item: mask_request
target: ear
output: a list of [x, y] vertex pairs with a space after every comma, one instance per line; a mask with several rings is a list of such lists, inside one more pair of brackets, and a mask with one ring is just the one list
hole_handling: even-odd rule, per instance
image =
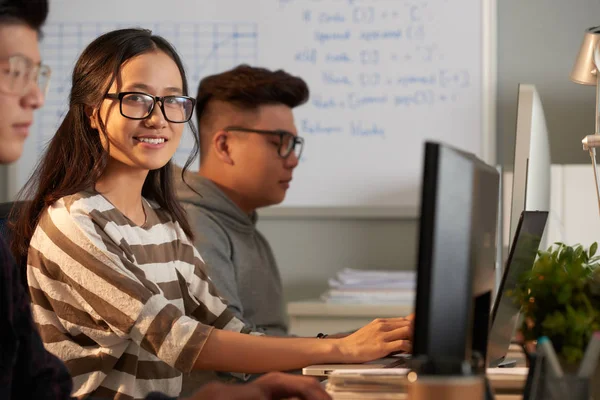
[[85, 111], [86, 116], [89, 118], [91, 127], [96, 130], [99, 130], [99, 126], [97, 118], [98, 115], [97, 110], [90, 106], [86, 105], [84, 109]]
[[234, 165], [234, 162], [231, 156], [231, 146], [233, 137], [230, 132], [224, 131], [219, 131], [214, 134], [211, 143], [211, 145], [215, 152], [216, 157], [223, 162], [229, 165]]

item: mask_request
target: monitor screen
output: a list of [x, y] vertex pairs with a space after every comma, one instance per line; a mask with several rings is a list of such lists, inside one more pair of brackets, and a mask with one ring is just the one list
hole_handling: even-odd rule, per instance
[[486, 164], [471, 154], [437, 143], [427, 142], [425, 147], [419, 240], [413, 357], [415, 366], [421, 365], [421, 372], [446, 374], [463, 373], [466, 365], [474, 365], [477, 372], [484, 371], [492, 293], [494, 286], [498, 205], [499, 175], [496, 169]]

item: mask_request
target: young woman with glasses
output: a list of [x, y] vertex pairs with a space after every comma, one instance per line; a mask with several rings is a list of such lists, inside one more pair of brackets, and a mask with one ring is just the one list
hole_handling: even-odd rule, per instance
[[168, 42], [146, 30], [126, 29], [105, 33], [86, 48], [75, 65], [69, 103], [69, 110], [24, 192], [32, 201], [16, 226], [14, 253], [27, 258], [27, 275], [33, 306], [33, 314], [46, 348], [64, 361], [72, 374], [75, 397], [142, 398], [153, 390], [176, 396], [180, 394], [183, 374], [195, 370], [229, 371], [247, 373], [297, 369], [310, 364], [333, 362], [362, 362], [409, 348], [410, 322], [401, 318], [375, 321], [350, 336], [330, 340], [262, 337], [254, 334], [230, 313], [206, 274], [201, 256], [193, 247], [191, 229], [173, 193], [171, 163], [186, 123], [191, 117], [195, 101], [188, 96], [187, 80], [180, 58]]

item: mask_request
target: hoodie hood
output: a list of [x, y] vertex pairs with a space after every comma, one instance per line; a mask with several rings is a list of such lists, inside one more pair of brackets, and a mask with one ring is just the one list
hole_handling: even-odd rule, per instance
[[207, 211], [212, 213], [218, 215], [220, 219], [233, 229], [244, 232], [254, 231], [257, 220], [257, 213], [253, 212], [249, 215], [244, 213], [214, 182], [200, 175], [196, 172], [188, 171], [185, 175], [185, 181], [184, 183], [181, 176], [182, 170], [178, 165], [173, 167], [175, 186], [177, 197], [184, 207], [189, 204], [201, 207]]

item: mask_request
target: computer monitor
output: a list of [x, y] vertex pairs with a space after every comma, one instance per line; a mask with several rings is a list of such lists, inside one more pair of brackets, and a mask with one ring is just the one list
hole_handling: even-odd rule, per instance
[[425, 148], [418, 255], [417, 282], [413, 345], [413, 367], [422, 373], [443, 374], [464, 374], [466, 368], [471, 368], [474, 373], [484, 373], [491, 305], [491, 297], [494, 287], [499, 181], [499, 174], [496, 169], [486, 164], [471, 154], [437, 143], [427, 142]]
[[549, 213], [545, 211], [524, 211], [520, 217], [503, 274], [492, 310], [491, 326], [487, 353], [488, 367], [497, 367], [505, 358], [518, 323], [520, 308], [510, 296], [510, 292], [516, 288], [520, 276], [533, 267]]
[[[512, 243], [521, 213], [525, 210], [530, 211], [550, 211], [551, 168], [549, 138], [542, 103], [534, 85], [520, 83], [518, 91], [518, 99], [512, 192], [511, 196], [509, 233], [508, 238], [505, 234], [505, 244]], [[545, 236], [540, 245], [545, 248]]]

